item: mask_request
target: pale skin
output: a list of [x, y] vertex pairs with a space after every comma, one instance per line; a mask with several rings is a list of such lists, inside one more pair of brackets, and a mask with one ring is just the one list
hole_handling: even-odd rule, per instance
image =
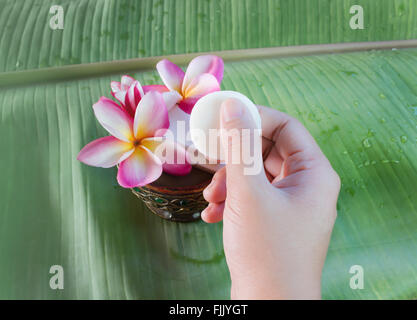
[[[205, 222], [214, 223], [223, 220], [223, 235], [224, 249], [232, 283], [231, 292], [231, 299], [321, 299], [321, 275], [333, 227], [337, 214], [336, 205], [340, 187], [339, 177], [311, 135], [299, 121], [285, 114], [269, 108], [258, 106], [262, 121], [262, 137], [256, 136], [262, 144], [262, 154], [255, 154], [256, 161], [263, 161], [263, 170], [257, 175], [244, 175], [244, 163], [236, 164], [228, 163], [214, 175], [212, 183], [205, 189], [204, 196], [210, 205], [202, 212], [202, 218]], [[236, 100], [228, 99], [221, 105], [221, 127], [226, 130], [247, 128], [252, 129], [256, 127], [248, 111]], [[240, 155], [240, 146], [232, 143], [240, 140], [222, 135], [222, 144], [230, 159]], [[241, 130], [232, 130], [238, 135]]]

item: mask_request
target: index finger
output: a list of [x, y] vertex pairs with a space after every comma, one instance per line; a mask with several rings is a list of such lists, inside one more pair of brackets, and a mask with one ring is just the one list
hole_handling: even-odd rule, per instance
[[305, 127], [296, 119], [284, 113], [271, 108], [257, 105], [260, 114], [262, 123], [262, 136], [266, 139], [271, 141], [277, 148], [280, 156], [285, 159], [296, 153], [302, 152], [310, 156], [318, 156], [323, 155], [320, 148], [314, 139]]

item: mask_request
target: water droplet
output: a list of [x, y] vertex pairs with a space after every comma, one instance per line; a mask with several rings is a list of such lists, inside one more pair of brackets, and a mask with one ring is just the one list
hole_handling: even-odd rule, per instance
[[399, 16], [403, 16], [405, 12], [405, 9], [404, 4], [400, 4], [400, 6], [398, 8], [398, 14]]
[[307, 118], [309, 121], [314, 122], [319, 122], [322, 120], [318, 118], [317, 117], [316, 113], [313, 112], [309, 112]]
[[362, 182], [362, 181], [357, 179], [353, 179], [353, 181], [356, 186], [360, 186]]
[[287, 70], [291, 70], [296, 66], [299, 64], [292, 64], [290, 65], [285, 66], [286, 71]]
[[346, 187], [346, 192], [348, 193], [353, 197], [354, 196], [356, 192], [353, 188], [349, 187]]
[[367, 137], [371, 137], [375, 136], [375, 131], [372, 129], [368, 129]]
[[354, 71], [344, 70], [340, 70], [340, 72], [348, 76], [357, 76], [358, 74], [358, 73]]
[[369, 138], [365, 138], [362, 142], [362, 143], [365, 148], [369, 148], [373, 146], [372, 145], [369, 140]]
[[383, 93], [379, 93], [379, 97], [382, 99], [386, 99], [386, 97]]
[[356, 107], [360, 106], [359, 105], [359, 103], [356, 99], [354, 102], [353, 100], [353, 105]]
[[408, 137], [404, 135], [400, 137], [401, 143], [406, 143], [408, 141]]

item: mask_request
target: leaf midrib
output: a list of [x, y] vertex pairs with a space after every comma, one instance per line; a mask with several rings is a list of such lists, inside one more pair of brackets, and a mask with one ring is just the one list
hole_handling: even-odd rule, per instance
[[141, 72], [150, 70], [154, 68], [157, 62], [164, 58], [168, 59], [179, 65], [185, 65], [192, 59], [197, 56], [207, 54], [213, 54], [222, 57], [225, 62], [259, 59], [291, 57], [314, 55], [333, 54], [374, 50], [384, 50], [412, 48], [417, 48], [417, 39], [411, 40], [380, 41], [376, 42], [357, 42], [330, 44], [304, 45], [234, 50], [217, 51], [201, 53], [192, 53], [150, 57], [92, 63], [60, 66], [47, 68], [33, 69], [0, 73], [0, 88], [20, 86], [35, 84], [88, 78], [108, 75], [132, 72]]

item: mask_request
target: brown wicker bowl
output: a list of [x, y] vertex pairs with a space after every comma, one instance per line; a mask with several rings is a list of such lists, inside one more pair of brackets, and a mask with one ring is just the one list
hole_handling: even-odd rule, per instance
[[132, 192], [145, 203], [151, 212], [167, 220], [179, 222], [188, 222], [195, 221], [200, 219], [201, 212], [208, 204], [203, 197], [203, 189], [211, 182], [212, 174], [193, 167], [192, 171], [187, 176], [174, 176], [163, 173], [160, 178], [151, 184], [141, 187], [133, 188]]

